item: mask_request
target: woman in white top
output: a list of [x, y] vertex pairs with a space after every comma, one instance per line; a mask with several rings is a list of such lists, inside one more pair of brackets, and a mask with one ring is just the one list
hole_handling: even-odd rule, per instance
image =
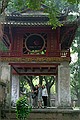
[[44, 106], [45, 109], [47, 106], [47, 98], [48, 96], [47, 89], [43, 84], [42, 89], [42, 95]]

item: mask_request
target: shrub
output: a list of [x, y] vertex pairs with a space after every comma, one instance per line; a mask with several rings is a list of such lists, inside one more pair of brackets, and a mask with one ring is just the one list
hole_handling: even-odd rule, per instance
[[19, 98], [16, 103], [16, 109], [17, 119], [20, 120], [25, 120], [31, 111], [31, 107], [28, 103], [27, 97], [25, 96], [23, 96]]

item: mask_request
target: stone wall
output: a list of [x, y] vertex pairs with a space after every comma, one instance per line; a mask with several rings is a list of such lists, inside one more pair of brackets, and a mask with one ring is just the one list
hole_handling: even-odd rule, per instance
[[[80, 110], [72, 110], [70, 109], [71, 110], [66, 109], [68, 110], [64, 109], [65, 110], [61, 109], [33, 109], [28, 118], [26, 119], [29, 120], [80, 120]], [[2, 120], [18, 120], [16, 118], [16, 114], [14, 110], [8, 111], [7, 110], [5, 111], [6, 115], [7, 118], [1, 119]]]

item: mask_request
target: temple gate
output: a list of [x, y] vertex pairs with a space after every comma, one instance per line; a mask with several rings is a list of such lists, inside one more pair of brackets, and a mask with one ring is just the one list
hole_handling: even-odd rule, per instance
[[[70, 47], [72, 42], [74, 38], [75, 33], [77, 29], [77, 23], [75, 22], [71, 22], [73, 23], [66, 22], [66, 15], [62, 15], [59, 19], [62, 23], [63, 21], [63, 26], [52, 29], [52, 25], [51, 27], [48, 22], [49, 20], [48, 15], [40, 11], [35, 12], [31, 11], [27, 11], [26, 13], [16, 13], [5, 16], [5, 20], [0, 23], [5, 26], [4, 27], [4, 32], [2, 40], [7, 49], [6, 51], [0, 51], [0, 83], [5, 83], [5, 88], [7, 81], [11, 81], [10, 86], [11, 86], [10, 90], [12, 91], [11, 100], [15, 103], [16, 101], [19, 97], [19, 75], [52, 75], [56, 76], [57, 95], [56, 104], [57, 107], [70, 107], [71, 105], [70, 85], [70, 71], [69, 64], [71, 60], [70, 53]], [[0, 100], [2, 101], [3, 96]], [[2, 84], [0, 86], [4, 86]]]

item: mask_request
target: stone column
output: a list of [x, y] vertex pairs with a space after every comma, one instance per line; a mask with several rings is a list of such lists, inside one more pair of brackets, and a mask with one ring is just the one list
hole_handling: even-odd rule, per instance
[[58, 75], [57, 88], [57, 93], [58, 107], [66, 107], [64, 108], [69, 107], [71, 106], [71, 100], [70, 87], [70, 72], [69, 63], [67, 62], [62, 62], [64, 63], [60, 63], [62, 64], [58, 66]]
[[10, 65], [9, 67], [8, 63], [0, 62], [0, 103], [2, 104], [3, 103], [4, 105], [4, 100], [6, 100], [7, 93], [6, 92], [7, 81], [10, 81]]
[[4, 83], [7, 83], [5, 82], [10, 81], [10, 72], [11, 74], [10, 69], [10, 65], [7, 64], [9, 63], [0, 62], [0, 81]]
[[12, 75], [12, 79], [11, 92], [11, 102], [13, 107], [15, 107], [17, 99], [19, 99], [19, 76], [17, 75]]
[[58, 76], [56, 76], [55, 83], [56, 96], [55, 99], [55, 107], [58, 107]]

